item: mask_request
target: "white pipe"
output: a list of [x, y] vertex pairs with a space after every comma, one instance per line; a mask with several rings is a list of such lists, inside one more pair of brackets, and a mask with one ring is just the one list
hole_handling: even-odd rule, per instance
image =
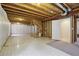
[[68, 11], [71, 11], [69, 8], [67, 9], [63, 7], [60, 3], [56, 3], [56, 5], [57, 5], [66, 12], [64, 12], [64, 13], [60, 15], [63, 16], [67, 15]]

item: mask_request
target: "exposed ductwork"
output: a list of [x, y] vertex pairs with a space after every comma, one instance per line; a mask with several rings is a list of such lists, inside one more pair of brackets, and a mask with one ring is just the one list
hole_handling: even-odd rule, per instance
[[66, 6], [62, 3], [56, 3], [57, 6], [61, 8], [64, 12], [64, 13], [60, 15], [63, 16], [67, 15], [70, 10], [71, 12], [71, 9], [67, 7], [63, 7]]

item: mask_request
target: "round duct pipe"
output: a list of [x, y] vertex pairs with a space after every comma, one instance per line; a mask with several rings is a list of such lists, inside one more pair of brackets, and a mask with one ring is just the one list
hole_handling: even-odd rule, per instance
[[56, 5], [62, 9], [63, 9], [64, 13], [60, 15], [63, 16], [67, 15], [70, 10], [71, 12], [71, 9], [69, 8], [63, 7], [66, 6], [62, 3], [56, 3]]

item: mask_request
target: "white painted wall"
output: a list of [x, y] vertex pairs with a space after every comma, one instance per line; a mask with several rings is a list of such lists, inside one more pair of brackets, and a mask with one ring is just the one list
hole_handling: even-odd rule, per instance
[[52, 39], [56, 40], [60, 40], [60, 26], [61, 20], [55, 20], [53, 21], [52, 22]]
[[67, 18], [66, 18], [58, 20], [53, 20], [52, 23], [52, 39], [57, 40], [59, 40], [70, 43], [71, 41], [71, 33], [72, 35], [71, 30], [71, 17]]
[[71, 43], [71, 33], [72, 35], [71, 26], [71, 17], [69, 18], [62, 19], [61, 24], [61, 39], [60, 37], [61, 41], [63, 41], [69, 43]]
[[12, 25], [12, 26], [11, 30], [12, 28], [11, 32], [12, 36], [30, 36], [32, 34], [30, 33], [35, 33], [37, 30], [36, 26], [30, 25], [26, 25], [19, 23], [20, 24], [15, 23], [13, 24]]
[[1, 6], [0, 4], [0, 50], [1, 48], [7, 39], [10, 34], [10, 23], [7, 17], [6, 13]]

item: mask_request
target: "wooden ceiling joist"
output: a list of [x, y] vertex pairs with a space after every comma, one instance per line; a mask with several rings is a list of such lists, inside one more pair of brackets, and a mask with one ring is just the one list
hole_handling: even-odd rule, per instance
[[[40, 3], [40, 4], [37, 4], [37, 3], [2, 3], [1, 5], [3, 6], [3, 7], [9, 16], [9, 17], [13, 15], [19, 15], [19, 16], [27, 17], [31, 19], [36, 19], [42, 21], [56, 20], [56, 19], [59, 19], [64, 17], [70, 16], [78, 12], [79, 12], [79, 7], [78, 4], [71, 4], [71, 3], [62, 3], [64, 6], [63, 7], [65, 7], [65, 8], [70, 8], [71, 9], [71, 11], [69, 11], [69, 13], [67, 15], [61, 16], [60, 14], [63, 14], [64, 11], [63, 11], [63, 9], [60, 8], [58, 5], [56, 5], [55, 3]], [[77, 7], [77, 8], [76, 7]], [[76, 8], [76, 9], [75, 8]]]
[[25, 14], [26, 15], [39, 17], [43, 18], [47, 18], [45, 16], [41, 16], [30, 13], [19, 10], [14, 9], [5, 7], [4, 9], [8, 12], [9, 11], [14, 12], [20, 14], [18, 13], [23, 14]]
[[14, 6], [5, 4], [1, 5], [8, 8], [14, 9], [25, 12], [26, 13], [30, 13], [36, 15], [42, 16], [49, 17], [48, 15], [38, 12], [34, 11], [29, 11], [32, 9], [24, 9], [20, 7], [19, 8], [15, 6], [17, 5]]

